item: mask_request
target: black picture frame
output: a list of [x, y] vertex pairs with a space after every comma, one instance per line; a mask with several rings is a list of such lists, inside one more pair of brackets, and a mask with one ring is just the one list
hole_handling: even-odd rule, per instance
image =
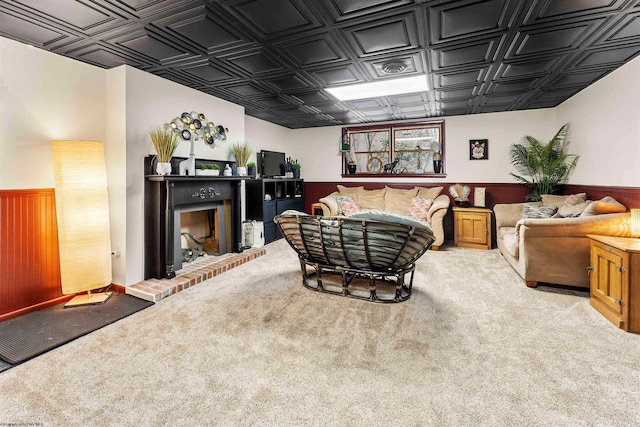
[[469, 141], [469, 160], [487, 160], [488, 156], [489, 148], [488, 139], [473, 139]]

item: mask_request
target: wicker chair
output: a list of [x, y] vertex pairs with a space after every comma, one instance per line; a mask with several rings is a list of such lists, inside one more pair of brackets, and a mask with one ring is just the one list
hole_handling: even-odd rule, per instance
[[[436, 239], [428, 226], [418, 223], [409, 225], [401, 223], [343, 217], [329, 217], [284, 213], [274, 218], [287, 242], [298, 254], [301, 265], [304, 286], [313, 290], [377, 302], [398, 302], [405, 301], [411, 296], [415, 261], [427, 251]], [[311, 278], [315, 278], [315, 283], [311, 282]], [[404, 279], [409, 274], [408, 281]]]

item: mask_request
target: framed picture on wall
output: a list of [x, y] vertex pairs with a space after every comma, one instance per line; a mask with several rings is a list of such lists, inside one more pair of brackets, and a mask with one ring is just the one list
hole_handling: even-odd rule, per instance
[[488, 139], [474, 139], [469, 141], [469, 146], [470, 160], [484, 160], [488, 159]]

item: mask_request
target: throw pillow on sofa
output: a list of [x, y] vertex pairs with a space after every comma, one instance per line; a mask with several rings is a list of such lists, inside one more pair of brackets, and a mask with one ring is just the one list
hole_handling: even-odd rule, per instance
[[554, 206], [534, 205], [524, 204], [521, 219], [536, 218], [534, 219], [546, 218], [550, 218], [554, 216], [558, 210], [558, 206]]
[[359, 205], [355, 201], [353, 197], [349, 196], [337, 196], [336, 198], [339, 207], [338, 214], [346, 216], [351, 216], [360, 210]]
[[432, 204], [433, 204], [433, 200], [429, 199], [425, 199], [421, 197], [417, 196], [413, 198], [408, 211], [410, 216], [421, 221], [426, 222], [428, 219], [429, 210]]
[[575, 205], [586, 202], [586, 193], [578, 193], [571, 195], [559, 195], [545, 194], [541, 195], [542, 201], [543, 206], [556, 206], [560, 207], [566, 204]]
[[360, 192], [364, 190], [364, 186], [354, 187], [346, 187], [341, 185], [337, 185], [338, 192], [340, 196], [348, 196], [352, 197], [355, 202], [356, 202], [360, 201], [358, 200]]
[[610, 196], [606, 196], [598, 201], [594, 201], [589, 204], [584, 210], [580, 216], [590, 216], [602, 214], [613, 213], [623, 213], [627, 211], [627, 208]]
[[417, 189], [417, 196], [418, 196], [424, 199], [428, 199], [435, 200], [441, 193], [443, 189], [443, 187], [416, 187], [413, 189]]

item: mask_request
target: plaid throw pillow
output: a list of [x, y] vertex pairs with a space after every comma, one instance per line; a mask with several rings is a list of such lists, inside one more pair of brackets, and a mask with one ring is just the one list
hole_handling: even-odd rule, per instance
[[558, 210], [558, 206], [552, 206], [532, 205], [526, 204], [523, 206], [522, 219], [531, 218], [550, 218], [554, 216]]
[[422, 221], [426, 222], [428, 217], [428, 213], [431, 206], [432, 206], [433, 200], [416, 196], [414, 196], [409, 207], [409, 216]]

